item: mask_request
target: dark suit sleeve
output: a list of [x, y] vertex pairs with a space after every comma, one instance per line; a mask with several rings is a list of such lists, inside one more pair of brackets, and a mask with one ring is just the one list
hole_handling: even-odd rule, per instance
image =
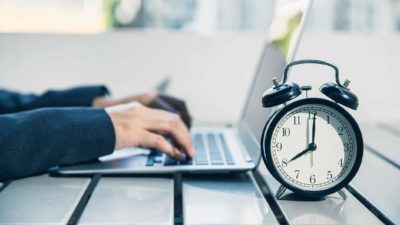
[[20, 113], [0, 115], [0, 180], [14, 179], [46, 172], [49, 168], [63, 164], [70, 164], [92, 160], [104, 155], [112, 153], [115, 145], [115, 135], [113, 126], [111, 120], [108, 115], [103, 109], [95, 108], [45, 108]]
[[106, 87], [102, 86], [88, 86], [84, 87], [78, 87], [65, 90], [50, 90], [46, 92], [41, 95], [29, 94], [23, 94], [7, 90], [0, 90], [0, 114], [11, 113], [35, 109], [45, 107], [74, 107], [83, 106], [81, 107], [91, 106], [92, 103], [95, 97], [105, 95], [109, 93]]

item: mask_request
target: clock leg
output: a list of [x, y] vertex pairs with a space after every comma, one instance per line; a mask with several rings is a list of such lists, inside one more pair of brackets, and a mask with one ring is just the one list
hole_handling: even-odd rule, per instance
[[286, 190], [286, 186], [285, 188], [282, 184], [278, 189], [276, 195], [275, 195], [277, 199], [281, 199], [280, 198], [284, 193]]
[[344, 200], [348, 199], [347, 198], [347, 196], [343, 189], [342, 189], [338, 191], [338, 193], [343, 199]]

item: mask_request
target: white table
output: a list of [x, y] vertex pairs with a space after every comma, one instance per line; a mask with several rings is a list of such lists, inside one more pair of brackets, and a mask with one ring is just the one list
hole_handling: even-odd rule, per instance
[[317, 201], [301, 198], [288, 191], [279, 201], [274, 195], [280, 185], [261, 164], [256, 171], [241, 174], [207, 175], [142, 176], [124, 176], [115, 177], [96, 175], [92, 177], [52, 177], [47, 174], [13, 181], [0, 184], [0, 224], [110, 224], [367, 224], [400, 223], [400, 199], [395, 191], [400, 189], [400, 170], [396, 165], [400, 152], [400, 134], [392, 131], [400, 128], [393, 125], [392, 130], [381, 125], [363, 125], [362, 129], [365, 136], [366, 147], [362, 165], [358, 174], [345, 190], [348, 197], [345, 201], [337, 194], [330, 195]]

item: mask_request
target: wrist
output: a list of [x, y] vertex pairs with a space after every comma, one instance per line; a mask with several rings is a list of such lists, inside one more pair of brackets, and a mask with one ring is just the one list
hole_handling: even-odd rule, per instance
[[112, 106], [113, 104], [111, 99], [105, 96], [101, 96], [94, 98], [94, 100], [92, 102], [92, 106], [95, 107], [106, 108], [104, 107]]
[[136, 102], [131, 102], [133, 103], [126, 104], [122, 104], [109, 107], [105, 108], [106, 113], [107, 113], [111, 120], [112, 124], [114, 128], [115, 138], [115, 149], [120, 149], [126, 147], [132, 146], [135, 144], [129, 139], [133, 139], [130, 135], [126, 135], [130, 132], [129, 131], [131, 128], [130, 123], [131, 125], [132, 116], [129, 115], [129, 109], [132, 109], [136, 107], [140, 107], [141, 105], [140, 103]]
[[125, 144], [123, 143], [122, 136], [123, 131], [121, 131], [120, 120], [120, 115], [118, 115], [118, 113], [113, 112], [109, 112], [106, 108], [106, 112], [110, 118], [114, 129], [115, 137], [115, 144], [114, 149], [118, 149], [123, 148]]

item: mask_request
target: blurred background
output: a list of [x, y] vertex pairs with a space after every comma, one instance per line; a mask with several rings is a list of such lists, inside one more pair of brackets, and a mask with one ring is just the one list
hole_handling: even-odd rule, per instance
[[[183, 1], [175, 0], [39, 0], [35, 1], [25, 0], [0, 0], [0, 31], [11, 33], [33, 33], [94, 34], [114, 30], [153, 29], [202, 33], [210, 33], [229, 30], [264, 31], [272, 12], [274, 0], [187, 0]], [[307, 26], [309, 30], [321, 32], [343, 31], [347, 32], [380, 33], [392, 33], [400, 30], [400, 1], [396, 0], [327, 0], [315, 2], [311, 20]]]
[[[265, 41], [267, 28], [273, 11], [275, 0], [58, 0], [0, 0], [0, 87], [4, 88], [39, 93], [49, 88], [60, 88], [88, 84], [106, 84], [116, 97], [152, 89], [164, 79], [170, 79], [169, 93], [185, 98], [195, 117], [195, 123], [204, 124], [234, 123], [238, 120]], [[400, 57], [400, 0], [315, 0], [297, 55], [296, 59], [313, 58], [327, 60], [338, 65], [343, 79], [348, 77], [352, 82], [350, 86], [360, 99], [360, 109], [354, 113], [359, 120], [366, 121], [378, 120], [400, 122], [400, 70], [398, 66]], [[333, 80], [332, 72], [323, 68], [307, 67], [292, 71], [294, 81], [315, 86], [316, 94], [320, 84]]]

